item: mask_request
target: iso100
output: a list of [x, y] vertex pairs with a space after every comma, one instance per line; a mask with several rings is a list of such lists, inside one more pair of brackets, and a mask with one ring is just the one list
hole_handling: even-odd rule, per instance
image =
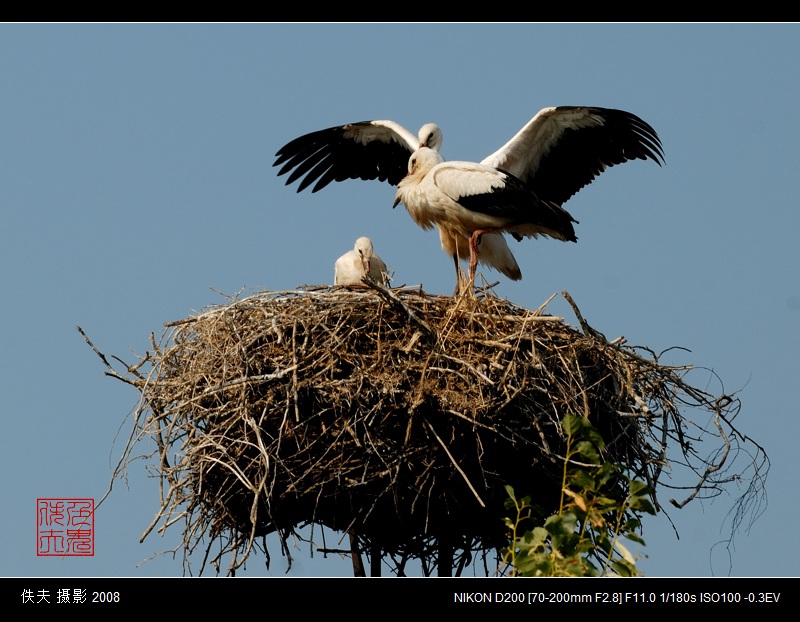
[[704, 592], [700, 594], [700, 603], [739, 603], [742, 599], [741, 594], [737, 592], [722, 593], [712, 592]]

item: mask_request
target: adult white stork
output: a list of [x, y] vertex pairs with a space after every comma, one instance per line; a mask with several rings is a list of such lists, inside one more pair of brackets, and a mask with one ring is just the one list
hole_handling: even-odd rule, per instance
[[[274, 166], [283, 165], [278, 176], [291, 172], [285, 184], [289, 185], [300, 178], [297, 193], [314, 184], [311, 192], [317, 192], [333, 181], [343, 181], [348, 179], [377, 180], [396, 186], [407, 175], [409, 158], [419, 147], [425, 146], [439, 152], [443, 141], [442, 131], [436, 124], [428, 123], [422, 126], [416, 136], [400, 124], [387, 120], [374, 120], [336, 126], [306, 134], [289, 142], [277, 152]], [[521, 271], [502, 234], [491, 234], [483, 237], [480, 243], [480, 261], [514, 280], [521, 279]], [[439, 227], [442, 249], [453, 258], [458, 279], [460, 279], [459, 259], [470, 259], [469, 238], [457, 238], [450, 230]]]
[[462, 161], [445, 161], [439, 153], [427, 147], [420, 147], [409, 159], [409, 174], [399, 182], [394, 205], [403, 203], [414, 221], [425, 230], [435, 224], [453, 238], [469, 240], [469, 283], [473, 283], [480, 252], [478, 246], [483, 234], [507, 231], [518, 239], [543, 235], [566, 241], [577, 241], [572, 223], [576, 222], [569, 213], [556, 203], [540, 199], [525, 182], [511, 174], [486, 164]]
[[357, 239], [353, 249], [344, 254], [336, 260], [334, 268], [334, 285], [363, 285], [362, 278], [368, 273], [374, 280], [382, 285], [386, 285], [388, 281], [387, 267], [381, 258], [374, 252], [373, 243], [369, 238], [361, 236]]
[[479, 163], [461, 162], [445, 163], [439, 152], [441, 133], [438, 129], [429, 145], [421, 129], [415, 153], [408, 159], [408, 178], [402, 183], [396, 176], [396, 158], [401, 151], [398, 146], [414, 144], [413, 134], [390, 121], [368, 122], [331, 128], [295, 139], [280, 150], [275, 165], [285, 163], [279, 175], [295, 169], [286, 184], [305, 175], [298, 191], [318, 179], [314, 192], [332, 181], [350, 178], [381, 179], [398, 186], [394, 205], [403, 202], [413, 219], [423, 228], [438, 227], [444, 249], [455, 247], [457, 258], [470, 257], [470, 280], [474, 279], [476, 262], [490, 262], [491, 249], [499, 249], [498, 255], [511, 259], [518, 273], [518, 266], [500, 233], [507, 231], [518, 239], [543, 235], [566, 241], [576, 241], [572, 223], [576, 221], [560, 206], [610, 166], [636, 159], [651, 159], [661, 166], [663, 159], [662, 145], [654, 129], [637, 116], [622, 110], [594, 107], [562, 106], [543, 108], [507, 143]]

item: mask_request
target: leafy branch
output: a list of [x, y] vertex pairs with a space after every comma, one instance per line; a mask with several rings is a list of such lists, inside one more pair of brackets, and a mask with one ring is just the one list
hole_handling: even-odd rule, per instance
[[528, 577], [547, 576], [637, 576], [642, 574], [636, 567], [636, 559], [622, 541], [627, 540], [643, 546], [640, 517], [641, 513], [656, 514], [650, 498], [652, 492], [646, 484], [628, 475], [621, 465], [603, 461], [604, 441], [596, 429], [583, 417], [567, 415], [562, 423], [566, 437], [566, 450], [563, 468], [561, 500], [558, 513], [548, 516], [543, 523], [528, 495], [518, 500], [512, 487], [506, 486], [508, 496], [505, 506], [515, 517], [504, 519], [509, 534], [509, 544], [502, 552], [504, 565], [511, 567], [511, 575]]

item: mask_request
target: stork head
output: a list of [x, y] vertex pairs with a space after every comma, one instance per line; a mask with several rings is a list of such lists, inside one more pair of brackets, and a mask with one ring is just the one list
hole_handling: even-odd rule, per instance
[[374, 253], [372, 241], [368, 237], [362, 236], [356, 240], [354, 248], [360, 257], [362, 265], [366, 273], [369, 273], [370, 269], [370, 261]]
[[409, 158], [407, 175], [399, 181], [393, 207], [404, 201], [404, 197], [409, 190], [421, 182], [430, 171], [445, 160], [439, 152], [428, 147], [419, 147]]
[[438, 151], [428, 147], [421, 147], [409, 157], [407, 177], [416, 174], [422, 177], [435, 166], [445, 161]]
[[419, 147], [428, 147], [438, 152], [441, 148], [443, 140], [443, 135], [439, 126], [433, 123], [427, 123], [421, 127], [418, 134], [419, 142]]

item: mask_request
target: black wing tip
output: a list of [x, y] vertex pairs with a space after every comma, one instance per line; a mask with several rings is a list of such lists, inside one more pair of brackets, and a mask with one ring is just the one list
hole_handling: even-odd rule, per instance
[[616, 111], [627, 126], [634, 131], [638, 139], [642, 152], [642, 159], [650, 159], [660, 166], [665, 165], [665, 155], [662, 142], [655, 129], [648, 123], [636, 115], [626, 111]]
[[640, 159], [645, 160], [650, 159], [662, 167], [666, 162], [662, 141], [653, 127], [636, 114], [620, 109], [595, 106], [578, 106], [567, 105], [555, 107], [559, 110], [573, 110], [582, 109], [601, 116], [605, 121], [610, 122], [632, 132], [635, 137], [637, 148], [627, 159]]

